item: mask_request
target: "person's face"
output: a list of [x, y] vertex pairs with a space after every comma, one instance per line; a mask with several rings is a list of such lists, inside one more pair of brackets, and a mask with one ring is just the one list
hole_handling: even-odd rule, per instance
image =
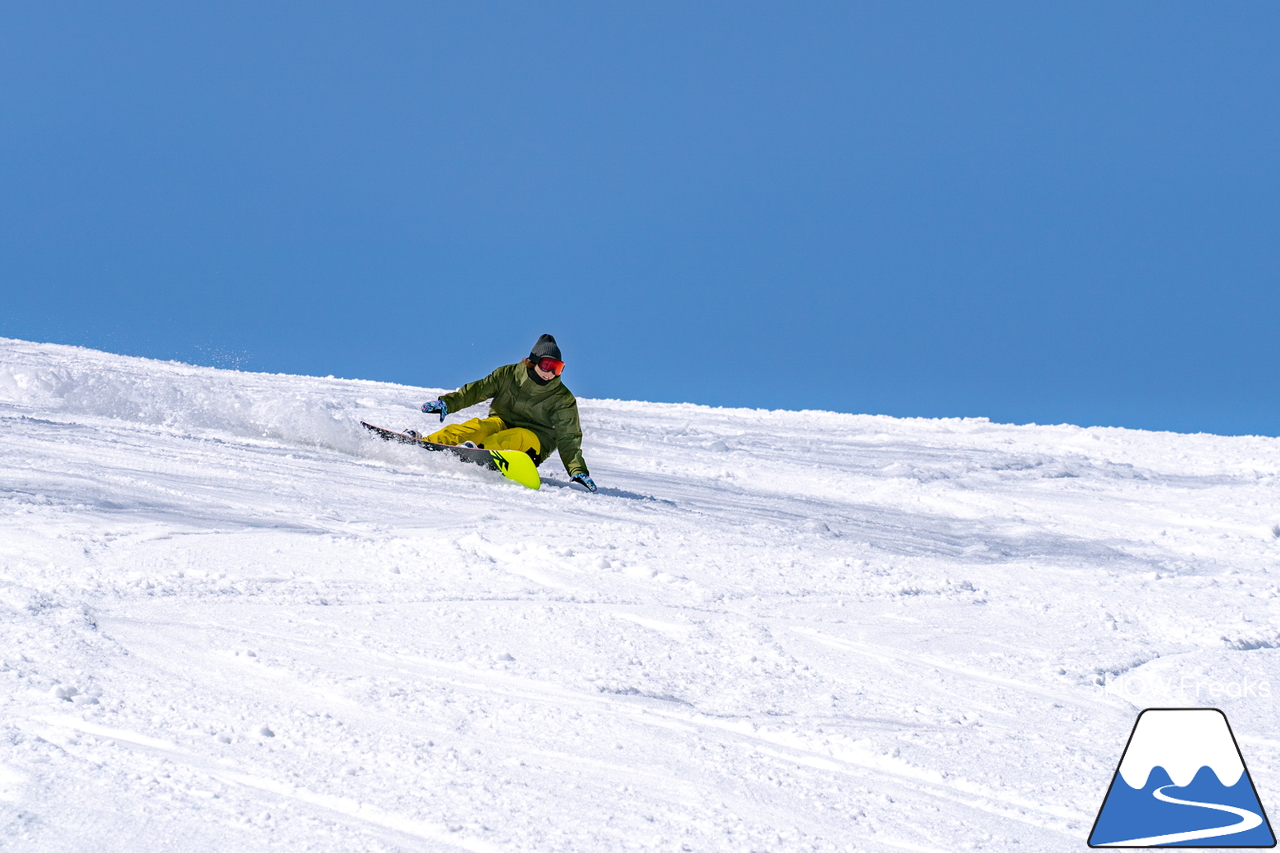
[[545, 381], [549, 381], [556, 375], [552, 372], [543, 370], [540, 366], [535, 365], [534, 370], [541, 379]]

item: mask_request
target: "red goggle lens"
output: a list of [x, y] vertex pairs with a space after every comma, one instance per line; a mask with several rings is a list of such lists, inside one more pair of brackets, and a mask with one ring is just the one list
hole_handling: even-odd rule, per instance
[[537, 363], [538, 368], [545, 372], [550, 372], [557, 376], [560, 375], [564, 367], [564, 362], [553, 359], [549, 357], [543, 357]]

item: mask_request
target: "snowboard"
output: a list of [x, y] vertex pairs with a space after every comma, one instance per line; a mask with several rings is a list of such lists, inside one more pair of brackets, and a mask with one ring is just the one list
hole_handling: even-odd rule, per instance
[[373, 425], [362, 421], [363, 426], [385, 440], [420, 446], [425, 450], [449, 453], [467, 462], [500, 472], [506, 477], [531, 489], [539, 489], [541, 484], [540, 477], [532, 459], [526, 452], [510, 450], [494, 450], [438, 444], [419, 438]]

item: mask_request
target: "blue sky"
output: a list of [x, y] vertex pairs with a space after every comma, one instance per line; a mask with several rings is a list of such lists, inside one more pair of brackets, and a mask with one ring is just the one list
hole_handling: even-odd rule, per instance
[[1161, 3], [273, 3], [139, 4], [12, 3], [0, 6], [0, 335], [251, 370], [356, 377], [452, 388], [522, 356], [541, 332], [555, 333], [566, 355], [565, 382], [581, 396], [922, 416], [1276, 435], [1280, 430], [1280, 97], [1280, 7], [1271, 2]]

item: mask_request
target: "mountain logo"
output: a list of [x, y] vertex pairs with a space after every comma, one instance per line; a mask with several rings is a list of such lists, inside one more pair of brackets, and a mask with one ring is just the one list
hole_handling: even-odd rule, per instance
[[1162, 847], [1271, 848], [1277, 843], [1225, 715], [1215, 708], [1146, 709], [1140, 712], [1089, 838], [1089, 847]]

